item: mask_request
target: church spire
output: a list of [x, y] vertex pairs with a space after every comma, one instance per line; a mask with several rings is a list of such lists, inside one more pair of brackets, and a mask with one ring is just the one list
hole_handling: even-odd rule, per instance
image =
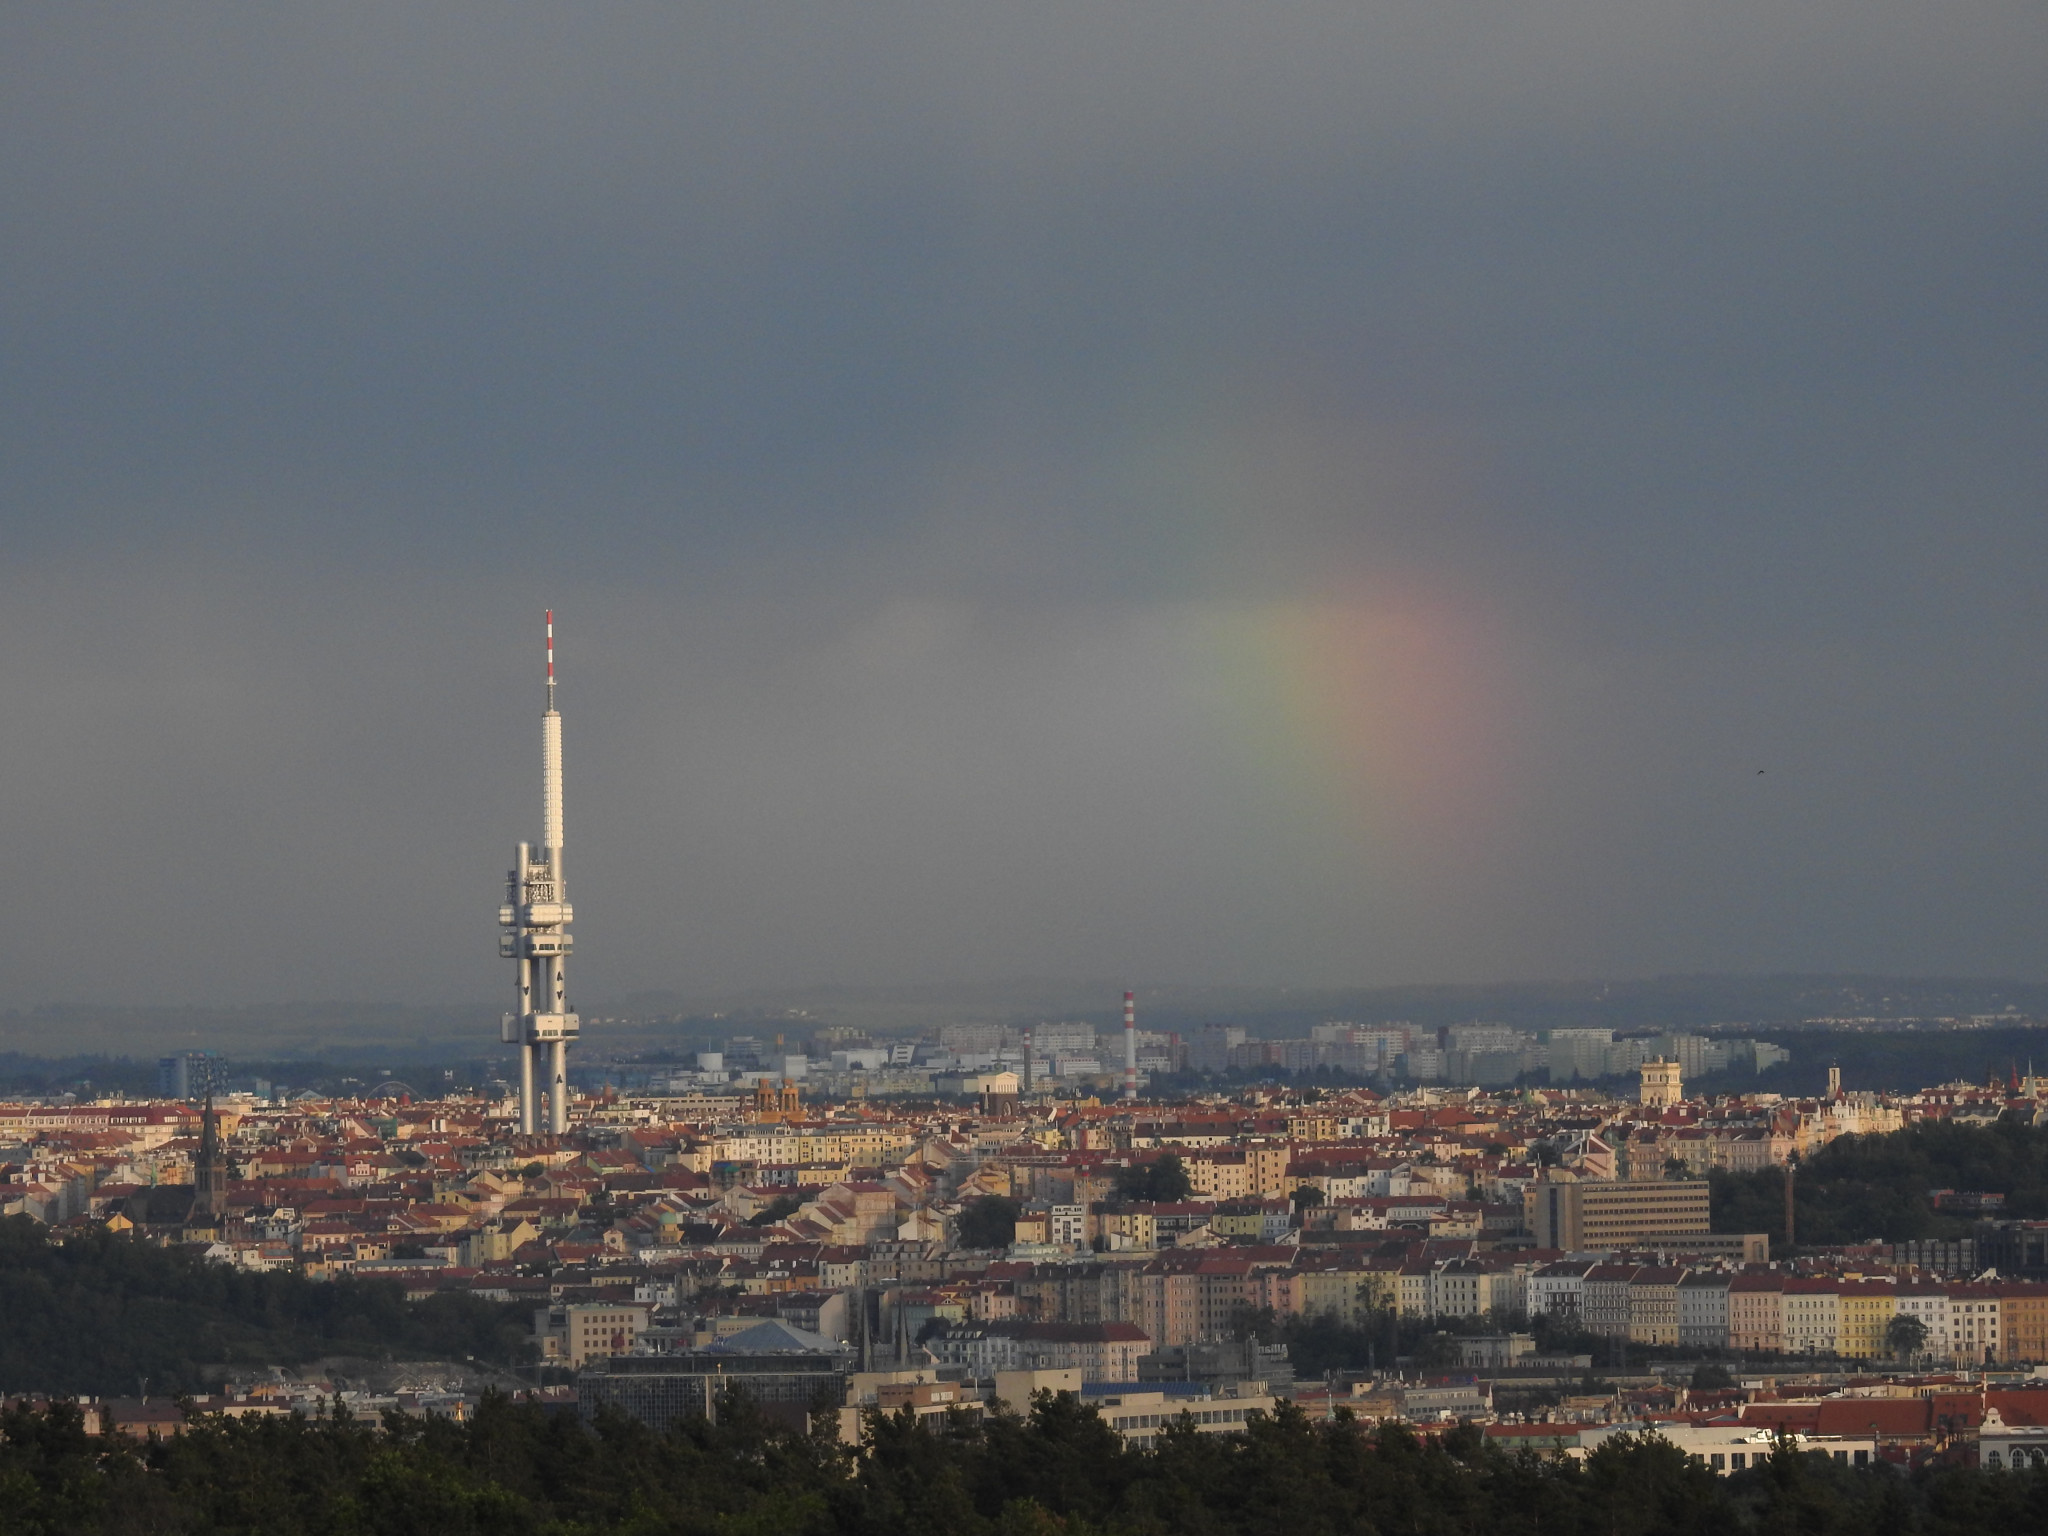
[[227, 1167], [221, 1151], [218, 1118], [210, 1089], [203, 1108], [200, 1144], [194, 1171], [194, 1216], [203, 1215], [217, 1220], [225, 1215], [227, 1187]]

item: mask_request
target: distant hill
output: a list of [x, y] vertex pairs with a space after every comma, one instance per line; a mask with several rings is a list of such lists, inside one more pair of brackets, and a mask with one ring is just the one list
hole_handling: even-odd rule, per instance
[[[1929, 1192], [1939, 1189], [1995, 1192], [2005, 1196], [2004, 1215], [2033, 1219], [2048, 1215], [2048, 1132], [2006, 1121], [1987, 1127], [1926, 1120], [1892, 1136], [1845, 1136], [1818, 1152], [1796, 1173], [1795, 1184], [1797, 1239], [1802, 1244], [1834, 1245], [1878, 1239], [1889, 1242], [1969, 1236], [1975, 1220], [1935, 1208]], [[1783, 1173], [1773, 1169], [1753, 1173], [1712, 1175], [1714, 1230], [1783, 1233]]]
[[[2048, 1019], [2048, 981], [1863, 975], [1784, 974], [1769, 976], [1684, 975], [1651, 978], [1343, 988], [1232, 987], [1156, 982], [1137, 983], [1142, 1027], [1181, 1029], [1207, 1021], [1245, 1025], [1269, 1036], [1301, 1033], [1330, 1019], [1403, 1020], [1430, 1028], [1478, 1019], [1534, 1030], [1577, 1025], [1642, 1030], [1796, 1026], [1817, 1019], [1911, 1020], [2014, 1012], [2018, 1017]], [[631, 1018], [719, 1025], [733, 1031], [778, 1020], [791, 1029], [830, 1024], [907, 1029], [942, 1022], [1024, 1023], [1047, 1018], [1089, 1019], [1106, 1025], [1120, 1018], [1122, 981], [1021, 980], [1001, 983], [890, 988], [806, 987], [716, 994], [644, 993], [616, 999], [605, 1010]]]
[[[1637, 1032], [1713, 1030], [1767, 1033], [1829, 1020], [1910, 1021], [2003, 1014], [2014, 1026], [2048, 1020], [2048, 983], [2017, 980], [1792, 974], [1766, 977], [1680, 976], [1634, 979], [1309, 989], [1140, 983], [1137, 992], [1141, 1028], [1188, 1032], [1215, 1021], [1267, 1038], [1300, 1035], [1326, 1020], [1406, 1021], [1426, 1028], [1483, 1019], [1533, 1031], [1581, 1025]], [[243, 1060], [311, 1059], [386, 1065], [497, 1053], [498, 1005], [483, 1002], [463, 1007], [298, 1002], [230, 1008], [57, 1005], [0, 1013], [0, 1052], [42, 1057], [102, 1054], [144, 1061], [179, 1050], [213, 1050]], [[586, 1047], [625, 1050], [683, 1047], [736, 1034], [806, 1038], [818, 1028], [843, 1027], [884, 1035], [926, 1033], [956, 1023], [1028, 1024], [1051, 1019], [1087, 1020], [1108, 1028], [1120, 1021], [1121, 981], [1023, 980], [970, 985], [875, 988], [812, 986], [730, 993], [646, 992], [583, 1004]]]
[[283, 1003], [240, 1007], [138, 1007], [55, 1005], [0, 1013], [0, 1052], [46, 1057], [97, 1053], [146, 1059], [188, 1050], [209, 1050], [236, 1057], [269, 1060], [319, 1056], [337, 1060], [384, 1054], [396, 1062], [426, 1054], [445, 1055], [449, 1043], [475, 1041], [481, 1049], [495, 1050], [501, 1010], [483, 1005], [439, 1008], [349, 1003]]
[[136, 1391], [139, 1376], [157, 1393], [201, 1392], [205, 1366], [295, 1364], [337, 1353], [379, 1359], [464, 1359], [515, 1362], [523, 1358], [530, 1308], [451, 1293], [408, 1304], [397, 1282], [353, 1279], [319, 1283], [292, 1273], [251, 1273], [102, 1233], [72, 1236], [60, 1246], [27, 1217], [0, 1218], [0, 1390], [112, 1394]]

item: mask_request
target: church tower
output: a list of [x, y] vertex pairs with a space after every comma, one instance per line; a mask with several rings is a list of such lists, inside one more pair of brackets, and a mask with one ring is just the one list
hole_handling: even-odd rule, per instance
[[225, 1216], [228, 1178], [228, 1168], [220, 1143], [218, 1116], [209, 1091], [203, 1110], [200, 1146], [195, 1164], [192, 1215], [195, 1220], [204, 1216], [217, 1222]]

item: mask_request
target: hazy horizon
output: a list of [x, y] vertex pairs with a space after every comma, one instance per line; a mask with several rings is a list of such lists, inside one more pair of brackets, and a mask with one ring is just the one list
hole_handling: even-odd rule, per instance
[[[1425, 1028], [1482, 1020], [1532, 1030], [1599, 1025], [1636, 1033], [1675, 1030], [1798, 1032], [1837, 1028], [1845, 1017], [1902, 1021], [1975, 1016], [2025, 1035], [2048, 1020], [2048, 984], [1951, 976], [1711, 976], [1319, 989], [1140, 984], [1139, 1026], [1189, 1035], [1207, 1022], [1243, 1025], [1261, 1037], [1305, 1035], [1313, 1025], [1339, 1019], [1370, 1024], [1396, 1020]], [[330, 1002], [122, 1007], [79, 1004], [0, 1010], [0, 1050], [46, 1060], [98, 1056], [147, 1060], [179, 1050], [212, 1050], [238, 1061], [317, 1058], [436, 1060], [507, 1056], [498, 1042], [499, 1002], [477, 999], [443, 1006]], [[814, 1029], [845, 1028], [884, 1036], [933, 1035], [950, 1024], [993, 1023], [1015, 1027], [1082, 1018], [1113, 1029], [1121, 1014], [1121, 982], [1041, 979], [963, 986], [780, 989], [722, 994], [651, 993], [586, 1002], [582, 1063], [683, 1049], [740, 1034], [770, 1032], [804, 1038]], [[1967, 1028], [1953, 1046], [1963, 1057], [1973, 1053]]]
[[1552, 0], [1481, 13], [1419, 3], [951, 7], [887, 2], [835, 13], [622, 4], [594, 14], [443, 7], [21, 9], [0, 18], [0, 187], [14, 216], [0, 264], [0, 698], [7, 854], [0, 960], [15, 1007], [310, 999], [469, 1007], [507, 992], [493, 920], [512, 843], [537, 837], [541, 610], [558, 615], [578, 999], [1070, 976], [1261, 988], [1779, 971], [2048, 977], [2048, 653], [2038, 588], [2048, 561], [2047, 13], [2018, 3], [1737, 5]]

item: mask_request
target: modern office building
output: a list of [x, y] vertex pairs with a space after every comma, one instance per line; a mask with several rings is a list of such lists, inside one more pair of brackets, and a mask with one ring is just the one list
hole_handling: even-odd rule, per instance
[[1576, 1252], [1638, 1248], [1668, 1248], [1681, 1245], [1666, 1240], [1710, 1232], [1710, 1187], [1705, 1181], [1545, 1181], [1529, 1184], [1525, 1193], [1525, 1223], [1539, 1248]]
[[226, 1091], [225, 1064], [217, 1053], [195, 1051], [162, 1058], [158, 1061], [157, 1090], [161, 1097], [182, 1100], [197, 1100]]

